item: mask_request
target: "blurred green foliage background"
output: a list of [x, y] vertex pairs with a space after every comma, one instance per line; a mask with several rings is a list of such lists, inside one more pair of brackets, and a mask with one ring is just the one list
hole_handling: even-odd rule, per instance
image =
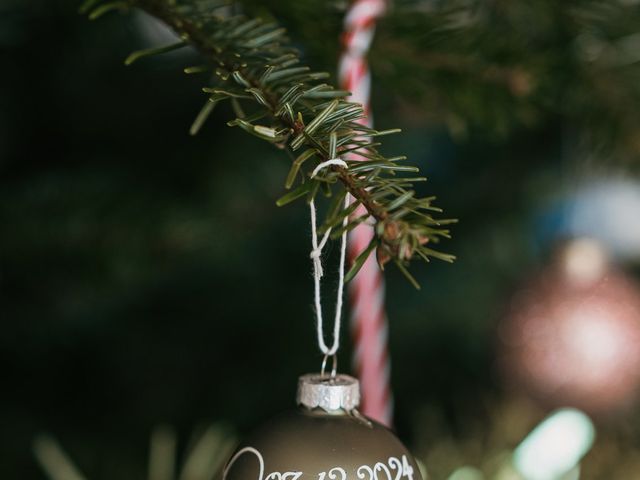
[[[131, 50], [148, 47], [163, 32], [141, 15], [110, 15], [96, 23], [78, 15], [75, 1], [3, 0], [0, 7], [0, 282], [2, 393], [0, 397], [0, 478], [42, 479], [31, 453], [31, 438], [42, 430], [53, 432], [92, 479], [144, 477], [148, 434], [157, 423], [170, 423], [185, 437], [195, 425], [224, 420], [242, 433], [276, 412], [292, 407], [297, 375], [318, 369], [321, 358], [314, 345], [307, 211], [300, 205], [278, 209], [274, 202], [282, 193], [289, 159], [225, 123], [232, 113], [224, 107], [217, 109], [198, 137], [189, 137], [188, 128], [203, 101], [201, 79], [183, 75], [181, 69], [197, 60], [197, 52], [168, 54], [125, 68], [122, 61]], [[456, 43], [462, 33], [433, 34], [398, 2], [396, 13], [381, 24], [371, 58], [374, 68], [373, 107], [377, 127], [405, 129], [385, 143], [388, 150], [407, 154], [430, 178], [423, 192], [437, 194], [447, 216], [461, 219], [442, 249], [459, 257], [453, 266], [436, 262], [413, 269], [423, 288], [417, 292], [392, 268], [386, 276], [397, 429], [409, 443], [425, 428], [425, 410], [435, 409], [447, 430], [464, 437], [469, 417], [481, 422], [503, 390], [493, 364], [496, 325], [509, 294], [543, 256], [549, 244], [535, 226], [541, 212], [584, 173], [606, 168], [586, 155], [577, 124], [616, 126], [608, 117], [589, 118], [579, 108], [555, 109], [556, 105], [597, 105], [588, 88], [575, 92], [575, 67], [552, 58], [552, 71], [540, 60], [548, 47], [561, 52], [572, 33], [540, 4], [540, 25], [555, 33], [536, 43], [522, 33], [520, 49], [531, 49], [532, 66], [522, 66], [538, 87], [530, 93], [472, 80], [477, 63], [459, 71], [429, 74], [429, 61], [407, 60], [395, 54], [407, 44], [422, 52], [449, 39], [456, 56], [470, 51], [469, 37]], [[247, 3], [246, 9], [281, 19], [313, 67], [335, 71], [343, 10], [337, 5], [275, 1]], [[515, 33], [521, 21], [504, 14], [495, 31]], [[509, 65], [516, 54], [486, 47], [485, 51]], [[345, 334], [340, 361], [344, 370], [349, 363], [350, 342]], [[634, 158], [634, 153], [611, 158]]]

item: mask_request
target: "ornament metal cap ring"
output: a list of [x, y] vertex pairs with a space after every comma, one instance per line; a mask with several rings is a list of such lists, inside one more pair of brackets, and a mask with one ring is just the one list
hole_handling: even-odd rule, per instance
[[350, 412], [354, 410], [359, 406], [360, 400], [360, 390], [358, 380], [348, 375], [340, 374], [330, 376], [318, 374], [307, 374], [299, 377], [297, 396], [297, 403], [309, 409], [321, 408], [327, 412], [332, 412], [343, 411]]
[[320, 375], [324, 377], [325, 376], [325, 372], [327, 361], [330, 356], [332, 359], [332, 364], [331, 377], [336, 377], [337, 371], [337, 356], [335, 353], [330, 355], [329, 353], [328, 353], [324, 355], [324, 357], [322, 363]]

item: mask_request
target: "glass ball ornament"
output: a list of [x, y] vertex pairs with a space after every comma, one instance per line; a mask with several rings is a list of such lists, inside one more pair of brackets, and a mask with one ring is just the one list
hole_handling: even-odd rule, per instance
[[640, 387], [640, 290], [633, 280], [610, 264], [605, 251], [594, 240], [578, 239], [565, 244], [551, 265], [544, 269], [513, 297], [509, 311], [499, 327], [500, 344], [499, 364], [509, 384], [520, 388], [542, 403], [553, 406], [574, 406], [593, 414], [608, 414], [626, 410], [637, 398]]
[[298, 386], [297, 399], [298, 408], [276, 417], [259, 428], [242, 442], [225, 466], [222, 480], [423, 480], [414, 458], [403, 444], [388, 428], [360, 414], [357, 409], [360, 398], [359, 383], [355, 378], [345, 375], [329, 375], [311, 374], [300, 377]]

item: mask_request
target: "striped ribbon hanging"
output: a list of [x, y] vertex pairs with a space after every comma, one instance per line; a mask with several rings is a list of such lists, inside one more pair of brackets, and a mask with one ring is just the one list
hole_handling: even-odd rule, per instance
[[[384, 280], [373, 253], [350, 284], [349, 293], [351, 308], [351, 324], [354, 343], [354, 366], [361, 383], [363, 403], [362, 410], [364, 414], [386, 425], [392, 424], [393, 400], [390, 385], [390, 362], [387, 344], [388, 327], [384, 304]], [[342, 39], [343, 50], [339, 66], [340, 87], [353, 93], [349, 100], [363, 104], [366, 117], [361, 122], [368, 126], [372, 125], [370, 102], [371, 79], [366, 57], [374, 35], [376, 19], [384, 13], [386, 3], [382, 0], [356, 0], [351, 4], [344, 21], [344, 31]], [[349, 233], [349, 257], [352, 262], [369, 244], [374, 233], [371, 226], [363, 223]], [[354, 215], [356, 217], [366, 213], [361, 205]], [[349, 159], [362, 159], [353, 156]]]

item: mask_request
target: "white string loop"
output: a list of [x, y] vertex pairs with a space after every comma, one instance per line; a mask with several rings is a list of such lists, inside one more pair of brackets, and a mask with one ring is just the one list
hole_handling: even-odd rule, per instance
[[[347, 238], [346, 228], [341, 235], [341, 246], [339, 268], [339, 279], [335, 311], [333, 335], [333, 343], [330, 349], [326, 344], [324, 339], [320, 284], [323, 273], [321, 259], [322, 251], [327, 242], [331, 232], [330, 227], [318, 242], [316, 210], [314, 199], [309, 202], [310, 210], [312, 237], [312, 250], [309, 256], [313, 261], [314, 290], [318, 346], [325, 357], [335, 355], [339, 346], [344, 285]], [[333, 165], [348, 167], [345, 161], [339, 158], [334, 158], [321, 163], [315, 168], [311, 174], [312, 179], [322, 170], [327, 167]], [[349, 207], [349, 196], [345, 195], [344, 208]], [[348, 216], [344, 217], [342, 224], [344, 228], [348, 222]]]

